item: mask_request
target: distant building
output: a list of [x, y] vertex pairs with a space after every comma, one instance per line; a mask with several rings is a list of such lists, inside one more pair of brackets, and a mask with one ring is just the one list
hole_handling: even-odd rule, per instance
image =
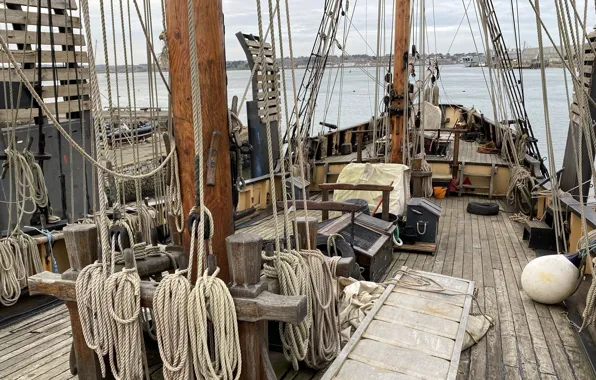
[[[522, 63], [523, 67], [538, 67], [540, 64], [540, 52], [539, 48], [524, 48], [521, 55]], [[553, 65], [562, 64], [562, 60], [558, 53], [556, 49], [559, 49], [559, 51], [563, 52], [561, 48], [557, 47], [549, 46], [551, 47], [544, 47], [543, 50], [544, 58], [546, 65]]]

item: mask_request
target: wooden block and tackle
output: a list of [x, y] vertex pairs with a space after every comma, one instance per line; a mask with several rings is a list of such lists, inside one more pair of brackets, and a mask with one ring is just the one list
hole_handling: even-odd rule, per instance
[[[268, 291], [268, 283], [260, 278], [262, 240], [258, 235], [248, 234], [237, 234], [226, 237], [227, 259], [230, 266], [231, 284], [229, 288], [235, 303], [240, 339], [242, 343], [242, 379], [274, 379], [275, 375], [268, 356], [268, 343], [266, 321], [277, 321], [298, 324], [307, 316], [307, 302], [305, 296], [282, 296]], [[87, 347], [83, 334], [76, 301], [76, 279], [81, 270], [97, 260], [97, 230], [94, 224], [68, 225], [64, 232], [71, 268], [62, 275], [44, 272], [29, 278], [29, 289], [32, 294], [46, 294], [55, 296], [65, 301], [70, 314], [73, 337], [73, 365], [71, 371], [78, 374], [81, 379], [97, 380], [102, 379], [98, 360], [93, 350]], [[152, 257], [135, 262], [141, 278], [173, 269], [172, 263], [167, 264], [161, 257]], [[141, 306], [151, 308], [153, 303], [153, 296], [157, 287], [155, 282], [141, 281]], [[179, 264], [185, 264], [186, 254], [180, 251], [175, 251], [171, 253]]]

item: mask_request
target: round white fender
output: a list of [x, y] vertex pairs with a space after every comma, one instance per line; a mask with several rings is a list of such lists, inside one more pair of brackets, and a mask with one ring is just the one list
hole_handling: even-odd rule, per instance
[[576, 289], [579, 277], [579, 269], [566, 258], [562, 255], [547, 255], [535, 259], [529, 262], [524, 269], [521, 278], [522, 287], [529, 297], [535, 301], [546, 304], [555, 304], [561, 302], [573, 294]]

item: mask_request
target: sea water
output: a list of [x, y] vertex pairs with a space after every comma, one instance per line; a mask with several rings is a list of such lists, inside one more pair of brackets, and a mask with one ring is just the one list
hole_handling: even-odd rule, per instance
[[[317, 100], [315, 113], [312, 122], [313, 127], [311, 132], [316, 135], [320, 130], [319, 122], [324, 121], [344, 127], [354, 125], [368, 120], [375, 113], [375, 87], [376, 69], [372, 67], [346, 67], [343, 71], [343, 90], [340, 98], [341, 74], [337, 68], [327, 68]], [[493, 109], [489, 95], [488, 68], [469, 68], [458, 65], [445, 65], [440, 68], [440, 102], [459, 104], [477, 109], [490, 119], [494, 119]], [[568, 102], [565, 90], [564, 72], [562, 68], [546, 68], [548, 104], [555, 161], [557, 169], [561, 167], [564, 153], [569, 120]], [[526, 109], [542, 156], [548, 157], [544, 119], [543, 95], [539, 70], [525, 69], [522, 73]], [[228, 105], [234, 95], [241, 99], [245, 91], [250, 75], [248, 70], [227, 71], [228, 87]], [[134, 102], [132, 93], [128, 94], [126, 90], [126, 77], [124, 73], [119, 73], [117, 86], [115, 75], [111, 74], [112, 94], [112, 105], [125, 107]], [[149, 84], [149, 74], [145, 72], [134, 72], [136, 107], [150, 107]], [[152, 105], [164, 109], [168, 107], [168, 94], [159, 75], [155, 75], [157, 98]], [[106, 78], [105, 74], [98, 74], [104, 108], [108, 106]], [[293, 107], [292, 83], [290, 70], [286, 70], [289, 109]], [[299, 86], [305, 71], [304, 69], [296, 69], [297, 86]], [[377, 105], [381, 106], [384, 92], [381, 82]], [[246, 123], [246, 105], [238, 116]], [[252, 100], [252, 89], [248, 88], [247, 100]], [[382, 82], [385, 68], [381, 68], [379, 76]]]

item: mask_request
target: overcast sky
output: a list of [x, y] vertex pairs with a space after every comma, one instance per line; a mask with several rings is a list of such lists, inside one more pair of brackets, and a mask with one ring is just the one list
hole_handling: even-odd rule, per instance
[[[483, 51], [475, 5], [476, 0], [435, 0], [426, 0], [426, 52], [454, 53], [471, 52], [476, 51], [472, 36], [475, 36], [479, 51]], [[346, 45], [346, 51], [350, 54], [376, 54], [378, 4], [378, 0], [350, 0], [348, 14], [350, 19], [353, 11], [352, 25]], [[289, 0], [294, 51], [295, 56], [309, 55], [315, 37], [322, 17], [324, 0]], [[241, 60], [245, 57], [234, 34], [239, 31], [258, 34], [256, 7], [256, 0], [222, 0], [226, 27], [226, 46], [227, 60]], [[513, 1], [514, 6], [519, 7], [521, 38], [522, 44], [534, 47], [538, 46], [535, 14], [528, 0], [519, 0], [517, 4]], [[493, 0], [502, 30], [509, 48], [515, 47], [514, 33], [510, 0]], [[89, 1], [98, 63], [104, 63], [98, 1]], [[144, 38], [131, 0], [135, 63], [143, 63], [147, 61], [144, 46], [140, 43]], [[556, 43], [558, 43], [558, 32], [554, 2], [542, 0], [541, 5], [542, 17]], [[384, 34], [382, 29], [382, 52], [389, 52], [393, 13], [391, 0], [386, 0], [383, 15], [385, 23]], [[152, 5], [153, 25], [152, 32], [156, 41], [162, 30], [161, 9], [160, 0], [150, 0]], [[420, 0], [411, 0], [414, 5], [415, 16], [412, 21], [419, 51], [421, 50], [419, 39], [419, 24]], [[588, 29], [592, 30], [596, 22], [594, 4], [593, 0], [588, 0]], [[117, 36], [117, 45], [121, 47], [121, 26], [118, 8], [119, 1], [114, 0]], [[583, 15], [584, 0], [577, 0], [578, 11]], [[111, 14], [107, 12], [108, 36], [112, 36], [110, 22]], [[264, 29], [268, 26], [268, 14], [263, 13]], [[343, 40], [343, 19], [337, 40]], [[544, 46], [553, 45], [544, 34]], [[471, 29], [463, 10], [467, 7]], [[263, 11], [267, 10], [267, 1], [262, 1]], [[123, 64], [123, 57], [118, 56], [118, 64]], [[285, 40], [285, 51], [287, 56], [287, 34]], [[110, 53], [111, 65], [114, 60], [112, 51]], [[282, 9], [283, 19], [287, 10]], [[109, 6], [109, 1], [105, 0], [105, 5]], [[109, 43], [110, 49], [114, 46]]]

